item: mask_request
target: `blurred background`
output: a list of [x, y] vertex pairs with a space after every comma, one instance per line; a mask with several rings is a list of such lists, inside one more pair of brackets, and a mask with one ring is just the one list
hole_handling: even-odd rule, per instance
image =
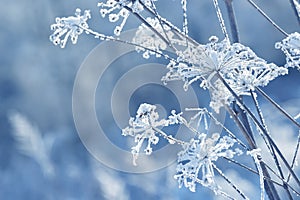
[[[78, 135], [73, 121], [72, 108], [72, 90], [77, 71], [86, 57], [100, 42], [89, 35], [82, 35], [75, 46], [68, 43], [66, 49], [61, 49], [55, 46], [49, 41], [50, 25], [55, 22], [55, 17], [59, 17], [73, 15], [76, 8], [91, 9], [92, 18], [89, 22], [91, 28], [112, 35], [114, 26], [108, 23], [106, 19], [101, 19], [97, 5], [98, 1], [81, 1], [77, 0], [67, 1], [31, 0], [23, 1], [19, 0], [7, 1], [1, 0], [0, 5], [0, 44], [1, 48], [0, 63], [0, 199], [14, 200], [19, 199], [26, 199], [30, 200], [41, 199], [50, 200], [54, 199], [71, 200], [84, 199], [88, 200], [101, 199], [201, 199], [214, 199], [212, 191], [201, 187], [197, 187], [197, 192], [193, 193], [184, 188], [178, 189], [178, 185], [174, 177], [176, 164], [154, 172], [142, 174], [136, 174], [120, 172], [103, 165], [91, 156], [82, 143]], [[280, 65], [285, 65], [285, 57], [282, 52], [274, 48], [274, 43], [281, 40], [285, 37], [273, 27], [252, 7], [245, 1], [234, 1], [234, 6], [236, 13], [241, 42], [245, 45], [251, 47], [260, 57]], [[189, 35], [201, 43], [206, 43], [211, 35], [215, 35], [222, 39], [222, 33], [219, 27], [212, 1], [208, 0], [199, 1], [193, 0], [188, 2]], [[277, 79], [272, 82], [265, 88], [266, 92], [282, 105], [286, 105], [293, 115], [298, 113], [300, 92], [299, 81], [300, 75], [299, 71], [292, 69], [288, 75]], [[259, 4], [271, 18], [276, 21], [288, 34], [300, 30], [288, 0], [261, 0]], [[181, 27], [182, 19], [179, 0], [158, 1], [157, 6], [162, 16], [168, 19], [177, 26]], [[258, 182], [251, 179], [251, 173], [242, 174], [228, 168], [224, 172], [231, 174], [232, 180], [237, 180], [240, 187], [247, 189], [246, 193], [252, 199], [259, 198]], [[291, 132], [288, 137], [278, 136], [283, 145], [283, 150], [290, 151], [290, 145], [294, 145], [296, 135], [285, 123], [280, 121], [280, 117], [270, 111], [268, 105], [262, 105], [271, 113], [272, 129]], [[122, 143], [121, 129], [108, 127], [115, 143]], [[138, 27], [138, 22], [132, 15], [125, 26], [125, 30]], [[128, 108], [133, 117], [140, 100], [132, 101]], [[159, 99], [161, 105], [169, 105], [170, 99], [152, 95], [152, 99]], [[204, 103], [209, 101], [207, 94], [201, 97]], [[140, 59], [141, 55], [127, 58], [135, 60]], [[117, 76], [120, 72], [120, 68], [116, 67], [114, 72]], [[145, 94], [141, 94], [137, 91], [135, 95], [145, 98]], [[101, 116], [101, 105], [96, 113]], [[221, 8], [224, 8], [223, 1], [220, 1]], [[225, 11], [224, 15], [227, 25], [227, 16]], [[105, 122], [108, 126], [115, 122]], [[127, 149], [125, 144], [122, 148]], [[107, 89], [111, 89], [111, 84]]]

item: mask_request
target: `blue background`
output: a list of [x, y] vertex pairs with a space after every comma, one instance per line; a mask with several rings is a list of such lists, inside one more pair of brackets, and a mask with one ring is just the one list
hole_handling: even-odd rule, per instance
[[[77, 71], [84, 59], [99, 42], [88, 35], [82, 35], [75, 46], [68, 43], [65, 49], [56, 48], [48, 39], [51, 32], [50, 27], [56, 16], [67, 16], [72, 15], [77, 7], [91, 10], [92, 16], [90, 27], [107, 34], [112, 34], [113, 26], [100, 18], [97, 6], [97, 1], [83, 1], [75, 0], [67, 1], [31, 0], [23, 1], [19, 0], [9, 1], [1, 0], [0, 5], [0, 45], [1, 49], [0, 58], [0, 199], [14, 200], [19, 199], [61, 199], [65, 200], [78, 199], [178, 199], [214, 199], [211, 191], [197, 186], [197, 193], [192, 193], [185, 188], [179, 189], [177, 184], [173, 177], [175, 170], [174, 166], [155, 172], [141, 175], [122, 173], [108, 168], [93, 159], [82, 144], [77, 134], [72, 117], [72, 92], [73, 84]], [[273, 27], [253, 8], [245, 1], [234, 1], [241, 41], [245, 45], [250, 47], [261, 57], [282, 66], [285, 62], [285, 57], [282, 52], [274, 48], [274, 43], [281, 40], [285, 37]], [[54, 175], [47, 176], [38, 162], [30, 156], [24, 154], [19, 148], [20, 144], [14, 136], [14, 125], [10, 118], [16, 112], [21, 114], [30, 124], [37, 129], [49, 151], [48, 155], [54, 169]], [[201, 43], [206, 43], [211, 35], [222, 36], [213, 7], [212, 1], [189, 1], [188, 5], [189, 27], [190, 36]], [[299, 81], [300, 75], [298, 70], [291, 70], [289, 75], [275, 80], [265, 89], [278, 103], [285, 104], [289, 99], [296, 103], [300, 93]], [[281, 27], [289, 33], [298, 31], [299, 27], [287, 0], [262, 0], [259, 4]], [[158, 2], [160, 13], [176, 25], [180, 26], [182, 19], [179, 7], [179, 0]], [[124, 29], [129, 29], [137, 27], [137, 20], [131, 16]], [[251, 174], [245, 173], [241, 177], [251, 179]], [[259, 196], [259, 192], [249, 195], [254, 199]], [[254, 182], [254, 189], [259, 184]], [[219, 2], [223, 9], [223, 1]], [[227, 24], [226, 11], [224, 15]], [[117, 68], [115, 73], [119, 72]]]

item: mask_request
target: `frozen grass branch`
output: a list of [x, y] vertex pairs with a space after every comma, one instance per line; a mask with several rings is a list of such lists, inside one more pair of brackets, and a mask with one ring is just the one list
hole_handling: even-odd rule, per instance
[[30, 157], [38, 163], [46, 176], [54, 176], [54, 167], [52, 162], [49, 156], [50, 147], [42, 136], [38, 129], [30, 123], [26, 117], [19, 113], [11, 113], [9, 117], [11, 124], [13, 128], [14, 137], [16, 141], [16, 145], [22, 154]]

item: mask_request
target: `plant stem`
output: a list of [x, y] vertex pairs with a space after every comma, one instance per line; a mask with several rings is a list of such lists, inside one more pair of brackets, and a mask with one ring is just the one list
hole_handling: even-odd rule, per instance
[[250, 150], [258, 148], [257, 147], [257, 146], [254, 140], [253, 141], [253, 137], [249, 136], [249, 134], [246, 128], [245, 127], [245, 126], [240, 120], [237, 115], [232, 109], [233, 108], [231, 108], [225, 104], [224, 105], [225, 107], [228, 112], [233, 119], [235, 123], [239, 128], [243, 134], [247, 141], [250, 146]]
[[146, 21], [146, 19], [139, 14], [135, 12], [133, 12], [133, 11], [130, 7], [126, 6], [123, 6], [123, 7], [134, 15], [149, 28], [161, 39], [175, 52], [176, 52], [176, 50], [168, 40], [160, 33], [150, 24]]
[[199, 43], [195, 41], [195, 40], [190, 37], [186, 35], [180, 30], [175, 26], [165, 19], [163, 18], [159, 15], [158, 14], [156, 15], [154, 11], [146, 6], [147, 7], [144, 7], [146, 11], [147, 11], [152, 15], [156, 17], [160, 20], [171, 29], [174, 34], [177, 34], [189, 41], [190, 43], [196, 46], [200, 45], [199, 44]]
[[300, 128], [300, 124], [288, 113], [279, 105], [271, 98], [261, 89], [258, 87], [256, 87], [256, 90], [265, 98], [273, 105], [283, 114], [294, 124], [299, 128]]
[[226, 28], [224, 20], [222, 16], [222, 15], [218, 2], [218, 0], [213, 0], [214, 5], [216, 12], [219, 22], [220, 25], [223, 33], [225, 37], [225, 38], [229, 40], [228, 34]]
[[[267, 194], [270, 200], [275, 200], [279, 199], [279, 196], [272, 181], [270, 181], [271, 178], [269, 173], [264, 162], [259, 162], [259, 164], [263, 172], [263, 176], [265, 177], [265, 182], [264, 187]], [[232, 109], [225, 105], [229, 113], [233, 118], [238, 127], [239, 127], [246, 138], [250, 146], [250, 149], [256, 149], [257, 147], [253, 138], [248, 134], [246, 129], [237, 116], [233, 111]], [[256, 158], [261, 161], [261, 157]]]
[[298, 23], [300, 26], [300, 16], [299, 15], [294, 1], [296, 0], [289, 0], [292, 8], [297, 18]]
[[230, 179], [226, 176], [225, 175], [213, 162], [212, 164], [213, 168], [219, 173], [219, 175], [223, 177], [225, 181], [227, 181], [229, 184], [230, 185], [234, 188], [232, 189], [235, 189], [240, 196], [244, 199], [248, 199], [248, 197], [234, 184], [233, 183]]
[[228, 84], [219, 73], [215, 73], [225, 86], [240, 104], [239, 106], [243, 109], [249, 114], [251, 118], [258, 127], [264, 134], [267, 138], [270, 143], [274, 148], [285, 165], [295, 180], [298, 186], [300, 187], [300, 181], [299, 179], [289, 164], [276, 144], [272, 138], [266, 131], [262, 125], [260, 123], [255, 116], [250, 110], [238, 96], [231, 88]]
[[231, 41], [234, 43], [238, 43], [239, 41], [239, 37], [237, 25], [236, 21], [235, 14], [232, 4], [232, 1], [234, 0], [225, 0], [225, 2], [228, 14], [230, 25], [232, 37], [233, 40]]
[[272, 20], [264, 11], [251, 0], [247, 0], [260, 14], [264, 17], [278, 30], [284, 35], [287, 37], [288, 35], [285, 31]]
[[[239, 109], [240, 117], [242, 121], [242, 125], [241, 123], [237, 117], [233, 117], [236, 115], [230, 110], [232, 109], [229, 109], [230, 112], [238, 126], [240, 127], [251, 147], [251, 149], [255, 149], [258, 147], [255, 143], [254, 137], [249, 123], [248, 118], [245, 112], [242, 111], [242, 109]], [[277, 191], [273, 183], [269, 180], [267, 179], [271, 179], [268, 171], [264, 163], [265, 162], [259, 162], [260, 168], [261, 168], [263, 172], [263, 176], [266, 177], [264, 186], [264, 188], [268, 196], [271, 200], [275, 199], [273, 200], [279, 199], [279, 196]], [[232, 0], [225, 0], [225, 2], [228, 14], [230, 25], [232, 37], [234, 43], [238, 43], [239, 41], [239, 37], [235, 14], [232, 4]], [[261, 157], [257, 159], [261, 160]], [[238, 97], [241, 102], [242, 100]], [[243, 129], [246, 128], [246, 130]]]
[[[283, 180], [285, 180], [284, 175], [277, 157], [275, 152], [273, 146], [268, 143], [263, 135], [262, 136], [271, 154], [272, 155], [275, 162], [277, 168], [280, 174], [280, 179], [281, 179], [283, 183], [283, 187], [285, 190], [290, 200], [292, 199], [292, 196], [290, 192], [286, 182]], [[252, 90], [250, 91], [252, 99], [254, 102], [259, 118], [263, 126], [267, 132], [269, 132], [265, 123], [263, 115], [257, 100], [254, 95], [253, 91]]]

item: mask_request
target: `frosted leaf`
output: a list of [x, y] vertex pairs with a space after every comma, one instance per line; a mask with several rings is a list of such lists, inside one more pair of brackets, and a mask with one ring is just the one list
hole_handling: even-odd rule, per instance
[[207, 134], [201, 133], [196, 139], [192, 139], [187, 145], [185, 145], [183, 150], [178, 153], [178, 157], [177, 174], [173, 177], [178, 180], [179, 186], [180, 188], [183, 185], [189, 189], [193, 192], [195, 192], [195, 186], [197, 182], [206, 187], [212, 189], [215, 193], [219, 193], [220, 189], [215, 181], [214, 174], [213, 165], [212, 167], [213, 162], [217, 161], [219, 157], [223, 157], [232, 158], [236, 153], [235, 151], [230, 149], [235, 144], [235, 140], [227, 136], [222, 137], [217, 133], [213, 134], [211, 138], [207, 138]]
[[71, 43], [76, 44], [79, 35], [80, 35], [84, 32], [83, 28], [88, 28], [87, 20], [91, 18], [90, 12], [89, 10], [85, 10], [82, 16], [81, 14], [81, 10], [77, 8], [75, 14], [75, 16], [65, 17], [59, 18], [58, 16], [56, 19], [56, 23], [51, 25], [51, 30], [55, 31], [54, 32], [49, 38], [51, 42], [55, 45], [60, 45], [61, 48], [64, 48], [70, 36], [71, 38]]
[[179, 123], [178, 119], [181, 117], [181, 113], [177, 115], [174, 110], [168, 120], [164, 119], [159, 119], [159, 115], [156, 111], [156, 106], [144, 103], [139, 106], [135, 118], [130, 118], [129, 123], [130, 126], [127, 127], [122, 130], [122, 136], [129, 136], [134, 137], [135, 146], [131, 148], [132, 150], [131, 152], [133, 156], [133, 164], [136, 165], [136, 159], [137, 159], [141, 149], [144, 142], [148, 143], [144, 150], [147, 156], [152, 153], [152, 145], [156, 145], [159, 141], [159, 137], [156, 135], [161, 135], [171, 143], [175, 143], [177, 140], [170, 135], [166, 135], [165, 133], [160, 130], [160, 128], [174, 124]]
[[142, 0], [138, 1], [126, 0], [106, 0], [106, 2], [100, 2], [98, 3], [98, 7], [100, 7], [100, 13], [103, 18], [107, 16], [108, 14], [109, 21], [114, 23], [122, 19], [121, 24], [115, 27], [114, 32], [115, 35], [119, 36], [131, 12], [135, 13], [139, 13], [143, 11], [144, 9], [143, 4], [148, 7], [151, 7], [151, 0]]
[[[211, 36], [209, 44], [195, 46], [191, 44], [183, 51], [179, 55], [177, 62], [173, 61], [170, 62], [167, 67], [169, 71], [162, 79], [163, 82], [178, 80], [184, 81], [184, 89], [187, 90], [190, 85], [198, 80], [202, 81], [199, 87], [208, 88], [213, 93], [215, 93], [214, 98], [211, 103], [212, 106], [217, 112], [222, 105], [220, 102], [224, 101], [225, 104], [231, 103], [234, 99], [230, 92], [225, 89], [218, 80], [217, 73], [219, 73], [237, 95], [249, 95], [250, 90], [254, 90], [257, 86], [265, 86], [272, 80], [278, 76], [287, 74], [288, 70], [283, 67], [279, 67], [272, 63], [268, 63], [264, 60], [258, 57], [250, 48], [238, 43], [230, 44], [226, 39], [220, 42], [216, 36]], [[224, 94], [216, 94], [220, 92], [224, 92]], [[219, 95], [221, 99], [217, 99]]]
[[296, 33], [289, 34], [287, 38], [283, 39], [281, 42], [277, 42], [275, 45], [275, 48], [280, 49], [283, 51], [286, 56], [286, 67], [297, 67], [300, 71], [300, 35], [298, 32], [294, 32]]

